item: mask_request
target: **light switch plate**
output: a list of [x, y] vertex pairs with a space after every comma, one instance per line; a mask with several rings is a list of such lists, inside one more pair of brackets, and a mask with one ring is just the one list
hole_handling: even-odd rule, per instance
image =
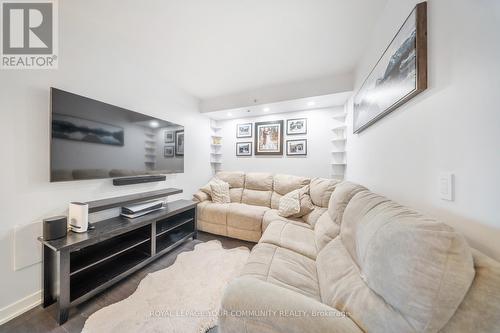
[[440, 198], [444, 200], [451, 201], [455, 200], [454, 199], [454, 176], [452, 173], [448, 172], [444, 172], [440, 174], [439, 181], [439, 190]]

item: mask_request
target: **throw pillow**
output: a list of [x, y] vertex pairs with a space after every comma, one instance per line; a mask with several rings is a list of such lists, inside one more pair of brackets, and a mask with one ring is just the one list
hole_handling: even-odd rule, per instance
[[288, 217], [298, 213], [300, 212], [300, 189], [298, 189], [288, 193], [279, 199], [279, 215], [284, 217]]
[[209, 196], [211, 197], [212, 195], [211, 184], [223, 182], [223, 181], [215, 177], [213, 177], [207, 184], [200, 188], [200, 192], [201, 191], [205, 193]]
[[307, 185], [299, 189], [300, 211], [297, 213], [293, 215], [293, 217], [298, 218], [299, 218], [306, 215], [310, 213], [314, 210], [314, 205], [311, 198], [309, 194], [309, 185]]
[[230, 203], [230, 196], [229, 187], [230, 187], [228, 183], [221, 181], [217, 182], [215, 182], [210, 184], [212, 196], [212, 201], [215, 203], [222, 203], [220, 204]]

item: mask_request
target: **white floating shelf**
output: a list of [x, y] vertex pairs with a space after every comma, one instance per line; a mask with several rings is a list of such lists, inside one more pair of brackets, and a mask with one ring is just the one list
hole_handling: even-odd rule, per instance
[[331, 165], [338, 166], [343, 166], [347, 165], [346, 162], [331, 162]]
[[212, 155], [222, 155], [222, 153], [216, 152], [211, 152]]
[[218, 161], [212, 161], [209, 163], [216, 164], [222, 164], [222, 162]]
[[332, 154], [345, 154], [346, 153], [345, 149], [344, 151], [331, 151]]
[[222, 136], [221, 135], [217, 135], [213, 134], [212, 136], [211, 134], [211, 137], [216, 138], [222, 138]]
[[336, 142], [339, 141], [337, 142], [346, 141], [346, 138], [335, 138], [330, 141], [335, 142]]
[[217, 147], [221, 147], [223, 145], [221, 144], [216, 144], [212, 143], [211, 146]]

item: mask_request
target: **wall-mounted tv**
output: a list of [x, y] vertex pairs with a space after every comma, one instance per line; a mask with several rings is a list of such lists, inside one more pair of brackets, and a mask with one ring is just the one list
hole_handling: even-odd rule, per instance
[[184, 172], [184, 127], [168, 121], [156, 118], [51, 87], [51, 135], [50, 182], [91, 179], [138, 176], [146, 175], [180, 173]]

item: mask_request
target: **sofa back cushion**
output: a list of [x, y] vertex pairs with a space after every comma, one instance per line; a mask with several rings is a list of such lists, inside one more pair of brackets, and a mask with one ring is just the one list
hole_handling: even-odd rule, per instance
[[232, 188], [242, 188], [244, 187], [245, 179], [245, 174], [244, 172], [236, 171], [221, 171], [216, 174], [217, 178], [229, 183], [231, 189]]
[[267, 207], [271, 207], [271, 198], [273, 183], [273, 175], [270, 173], [247, 173], [245, 176], [245, 182], [241, 202], [247, 204]]
[[350, 201], [354, 196], [356, 194], [362, 191], [366, 190], [366, 188], [360, 185], [347, 181], [343, 181], [337, 184], [333, 193], [330, 198], [328, 205], [328, 213], [330, 217], [333, 222], [340, 226], [341, 224], [345, 209]]
[[216, 174], [216, 178], [217, 178], [226, 182], [230, 184], [230, 199], [231, 203], [241, 203], [243, 189], [245, 180], [245, 176], [244, 172], [234, 171], [221, 171]]
[[291, 175], [281, 174], [276, 174], [273, 178], [273, 190], [271, 198], [271, 209], [279, 209], [279, 201], [282, 196], [294, 190], [301, 188], [311, 182], [309, 178]]
[[313, 203], [317, 206], [325, 208], [327, 207], [331, 196], [336, 186], [340, 181], [333, 179], [317, 178], [313, 178], [310, 183], [310, 195]]
[[334, 238], [339, 234], [343, 215], [346, 207], [349, 202], [355, 194], [366, 189], [362, 186], [346, 181], [337, 184], [333, 193], [330, 198], [328, 206], [328, 210], [321, 215], [314, 227], [316, 245], [319, 251]]
[[500, 332], [500, 263], [473, 249], [473, 256], [475, 272], [476, 273], [472, 284], [463, 301], [453, 316], [443, 329], [442, 333], [467, 332], [483, 333], [492, 332]]
[[[325, 297], [331, 306], [345, 306], [359, 324], [372, 332], [384, 326], [383, 322], [402, 323], [400, 315], [413, 331], [424, 332], [435, 332], [440, 330], [452, 316], [462, 301], [470, 286], [475, 274], [473, 264], [471, 251], [462, 235], [454, 231], [451, 227], [428, 218], [368, 191], [361, 191], [354, 196], [346, 207], [341, 226], [340, 236], [326, 246], [320, 253], [326, 251], [318, 263], [322, 271], [323, 280], [332, 285], [325, 285]], [[351, 299], [347, 300], [339, 295], [349, 293], [344, 288], [352, 288], [342, 282], [330, 281], [328, 270], [338, 270], [334, 267], [329, 267], [326, 252], [334, 241], [346, 254], [345, 261], [351, 263], [350, 273], [356, 272], [353, 277], [354, 288], [369, 288], [357, 296], [353, 294]], [[365, 304], [380, 304], [381, 299], [389, 308], [379, 312], [369, 311]], [[395, 324], [401, 332], [409, 329]], [[355, 297], [366, 298], [363, 302]]]

